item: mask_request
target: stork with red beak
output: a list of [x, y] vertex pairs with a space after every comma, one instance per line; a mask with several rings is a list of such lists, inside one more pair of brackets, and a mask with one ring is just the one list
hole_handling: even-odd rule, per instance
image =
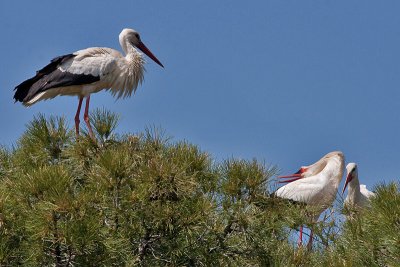
[[347, 175], [344, 187], [343, 186], [342, 195], [347, 187], [348, 187], [348, 192], [347, 196], [345, 200], [345, 205], [349, 205], [353, 207], [365, 207], [369, 206], [371, 197], [375, 196], [375, 194], [367, 189], [366, 185], [360, 184], [358, 176], [358, 166], [354, 163], [349, 163], [346, 167], [347, 171]]
[[[281, 179], [289, 178], [291, 179], [280, 181], [284, 183], [289, 183], [275, 191], [275, 196], [317, 207], [315, 213], [312, 217], [314, 221], [317, 221], [321, 213], [331, 205], [335, 199], [339, 185], [343, 175], [344, 165], [344, 157], [343, 153], [339, 151], [335, 151], [327, 154], [315, 163], [311, 165], [301, 167], [299, 171], [291, 175], [284, 176], [280, 176]], [[309, 242], [307, 246], [310, 248], [312, 247], [313, 233], [311, 229]], [[301, 225], [298, 244], [302, 245], [302, 238], [303, 228]]]
[[80, 112], [82, 104], [84, 98], [86, 98], [86, 103], [84, 115], [84, 120], [88, 128], [90, 136], [94, 137], [88, 116], [90, 99], [91, 94], [98, 92], [104, 89], [111, 91], [112, 95], [121, 98], [129, 97], [137, 89], [138, 85], [142, 83], [144, 74], [144, 59], [141, 53], [136, 49], [139, 49], [156, 63], [162, 67], [164, 66], [143, 43], [138, 32], [132, 29], [123, 29], [119, 35], [119, 41], [125, 55], [114, 49], [103, 47], [93, 47], [81, 50], [54, 58], [50, 63], [41, 69], [31, 78], [26, 80], [15, 87], [14, 99], [29, 107], [39, 101], [50, 99], [60, 95], [65, 95], [78, 96], [79, 101], [75, 117], [75, 121], [76, 135], [79, 135]]

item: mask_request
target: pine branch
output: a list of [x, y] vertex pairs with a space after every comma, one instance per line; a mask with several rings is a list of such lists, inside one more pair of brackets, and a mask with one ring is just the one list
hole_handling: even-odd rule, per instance
[[62, 265], [62, 260], [61, 249], [59, 239], [58, 227], [57, 222], [58, 224], [59, 215], [54, 211], [52, 211], [53, 232], [53, 244], [55, 244], [55, 247], [53, 251], [53, 256], [55, 259], [55, 263], [57, 267], [61, 267]]

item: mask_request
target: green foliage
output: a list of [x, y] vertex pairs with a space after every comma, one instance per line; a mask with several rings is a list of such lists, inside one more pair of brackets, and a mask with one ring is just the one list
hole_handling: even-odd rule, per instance
[[[114, 133], [119, 117], [105, 110], [96, 110], [91, 118], [96, 140], [86, 135], [76, 138], [73, 131], [67, 127], [63, 118], [46, 118], [42, 115], [35, 117], [13, 149], [0, 148], [0, 266], [234, 266], [398, 266], [400, 261], [400, 193], [396, 184], [379, 186], [371, 208], [355, 213], [341, 226], [334, 217], [312, 225], [307, 216], [311, 211], [269, 196], [277, 168], [255, 160], [230, 159], [219, 163], [213, 161], [210, 155], [187, 141], [172, 142], [161, 129], [151, 128], [140, 134], [119, 136]], [[298, 227], [304, 223], [313, 228], [317, 237], [314, 249], [297, 248], [293, 241]]]
[[119, 116], [103, 108], [104, 109], [97, 109], [93, 111], [90, 117], [90, 122], [94, 129], [98, 140], [99, 140], [103, 143], [107, 141], [111, 136], [112, 133], [116, 128], [119, 120]]
[[[399, 184], [393, 183], [386, 185], [379, 185], [376, 189], [376, 197], [372, 198], [371, 208], [356, 212], [350, 212], [350, 217], [343, 226], [343, 234], [336, 242], [336, 250], [340, 256], [341, 266], [400, 266], [400, 197]], [[349, 215], [349, 210], [345, 212]]]

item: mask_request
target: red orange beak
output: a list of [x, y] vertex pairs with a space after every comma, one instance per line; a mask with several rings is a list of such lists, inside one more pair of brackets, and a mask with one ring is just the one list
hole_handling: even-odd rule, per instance
[[144, 44], [145, 43], [139, 42], [138, 46], [137, 44], [137, 48], [138, 48], [145, 54], [149, 57], [159, 65], [164, 68], [163, 64], [160, 62]]
[[351, 180], [352, 178], [351, 173], [349, 173], [346, 178], [345, 184], [342, 191], [342, 196], [348, 184]]
[[293, 178], [291, 179], [279, 181], [279, 183], [289, 183], [300, 179], [303, 178], [302, 175], [308, 169], [304, 168], [300, 168], [296, 173], [288, 175], [282, 176], [278, 176], [278, 178]]

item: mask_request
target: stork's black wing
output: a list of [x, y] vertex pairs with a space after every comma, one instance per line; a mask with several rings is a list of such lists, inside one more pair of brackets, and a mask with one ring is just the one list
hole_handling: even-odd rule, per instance
[[35, 76], [27, 80], [16, 86], [14, 90], [16, 91], [14, 97], [15, 101], [23, 102], [27, 102], [39, 93], [49, 89], [54, 88], [66, 86], [88, 84], [98, 81], [100, 77], [91, 75], [83, 74], [75, 74], [65, 71], [63, 71], [58, 68], [60, 65], [68, 60], [72, 59], [77, 55], [73, 54], [69, 54], [61, 56], [55, 58], [46, 66], [37, 72]]

